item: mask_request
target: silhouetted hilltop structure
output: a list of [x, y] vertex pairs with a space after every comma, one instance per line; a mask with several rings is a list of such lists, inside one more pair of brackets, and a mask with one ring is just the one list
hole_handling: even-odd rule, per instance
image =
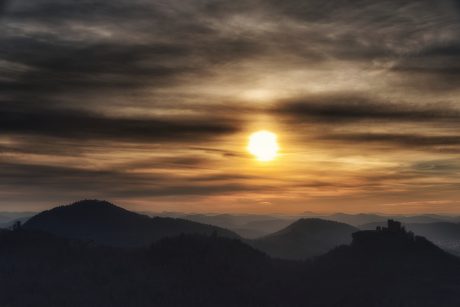
[[387, 221], [387, 226], [377, 226], [375, 230], [366, 230], [353, 233], [353, 240], [351, 246], [352, 248], [362, 250], [368, 252], [381, 252], [386, 254], [394, 252], [400, 253], [405, 252], [415, 252], [422, 251], [426, 254], [428, 252], [445, 254], [441, 249], [423, 237], [414, 235], [414, 233], [406, 230], [404, 226], [399, 222], [391, 219]]
[[429, 223], [446, 221], [450, 221], [454, 222], [458, 221], [458, 217], [450, 216], [444, 216], [431, 214], [400, 216], [395, 217], [376, 214], [354, 214], [336, 213], [330, 215], [320, 216], [316, 216], [324, 219], [336, 221], [349, 224], [361, 228], [361, 226], [368, 224], [384, 224], [388, 221], [386, 220], [395, 218], [399, 221], [403, 223]]
[[319, 256], [335, 247], [343, 244], [347, 244], [351, 242], [351, 234], [357, 230], [355, 227], [342, 223], [314, 218], [300, 219], [287, 227], [279, 231], [261, 238], [250, 241], [251, 245], [265, 252], [274, 257], [289, 259], [304, 259], [315, 256]]
[[406, 233], [405, 229], [400, 222], [393, 220], [389, 219], [387, 222], [387, 227], [377, 227], [376, 230], [378, 231], [385, 232], [402, 233]]
[[236, 238], [240, 237], [232, 232], [225, 229], [181, 219], [157, 217], [153, 218], [126, 210], [106, 201], [94, 200], [82, 200], [69, 205], [57, 207], [40, 213], [29, 219], [23, 226], [26, 230], [38, 230], [64, 237], [75, 239], [90, 240], [103, 244], [115, 246], [138, 246], [147, 245], [155, 241], [168, 236], [173, 236], [185, 233], [210, 234], [214, 233], [218, 235]]
[[400, 222], [389, 219], [387, 222], [387, 226], [377, 226], [375, 230], [369, 230], [359, 231], [352, 234], [353, 239], [352, 244], [354, 246], [365, 246], [367, 248], [373, 245], [381, 246], [388, 244], [395, 244], [398, 242], [403, 244], [414, 241], [414, 234], [411, 232], [407, 232]]
[[[424, 237], [428, 239], [435, 244], [440, 247], [447, 251], [455, 254], [460, 256], [460, 223], [452, 222], [436, 222], [432, 223], [403, 223], [406, 229]], [[361, 229], [369, 229], [374, 228], [378, 226], [384, 226], [380, 223], [372, 223], [360, 226]]]
[[346, 246], [341, 246], [318, 258], [319, 263], [326, 263], [347, 270], [356, 270], [356, 272], [376, 273], [384, 275], [406, 273], [410, 271], [412, 275], [439, 273], [444, 272], [444, 269], [453, 264], [457, 269], [460, 263], [458, 258], [446, 252], [425, 238], [406, 231], [399, 221], [387, 220], [387, 226], [380, 226], [373, 230], [358, 231], [352, 234], [353, 239], [351, 244]]

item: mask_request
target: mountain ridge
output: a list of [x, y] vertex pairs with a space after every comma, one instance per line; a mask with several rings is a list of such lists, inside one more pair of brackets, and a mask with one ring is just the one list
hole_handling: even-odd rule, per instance
[[359, 229], [347, 224], [316, 218], [302, 218], [282, 229], [276, 232], [251, 241], [251, 245], [265, 252], [274, 257], [289, 259], [304, 259], [320, 255], [337, 246], [351, 242], [351, 234]]
[[147, 245], [164, 237], [178, 235], [182, 233], [194, 233], [209, 234], [213, 233], [234, 238], [240, 238], [237, 234], [222, 228], [181, 219], [161, 217], [151, 217], [133, 212], [117, 206], [107, 201], [93, 200], [81, 200], [68, 205], [60, 206], [42, 212], [32, 217], [23, 225], [23, 229], [38, 230], [73, 239], [93, 240], [97, 243], [115, 246], [140, 246]]

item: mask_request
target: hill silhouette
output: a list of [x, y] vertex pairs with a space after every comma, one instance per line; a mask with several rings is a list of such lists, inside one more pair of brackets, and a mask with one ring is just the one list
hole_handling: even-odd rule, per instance
[[[208, 224], [228, 229], [247, 239], [254, 239], [271, 234], [284, 228], [290, 224], [301, 218], [316, 218], [344, 223], [360, 228], [364, 225], [374, 225], [370, 229], [376, 228], [374, 226], [385, 224], [388, 219], [396, 219], [404, 223], [422, 223], [449, 222], [458, 223], [460, 219], [456, 216], [452, 216], [431, 214], [404, 215], [390, 216], [375, 214], [366, 214], [362, 213], [356, 214], [336, 213], [327, 215], [311, 212], [305, 212], [299, 215], [281, 215], [273, 214], [269, 215], [253, 214], [218, 214], [214, 213], [202, 214], [188, 214], [177, 212], [163, 212], [153, 214], [161, 216], [170, 217], [181, 218], [201, 223]], [[146, 212], [146, 214], [152, 215], [153, 213]]]
[[287, 227], [279, 231], [261, 238], [250, 241], [251, 245], [265, 252], [274, 257], [289, 259], [305, 259], [311, 257], [320, 255], [339, 245], [346, 244], [351, 242], [351, 234], [357, 230], [355, 227], [342, 223], [313, 218], [311, 219], [300, 219]]
[[457, 255], [460, 255], [460, 223], [444, 222], [437, 222], [435, 223], [417, 223], [407, 224], [406, 227], [412, 231], [425, 237], [444, 249]]
[[309, 261], [278, 260], [271, 258], [240, 241], [214, 235], [199, 235], [187, 234], [161, 239], [149, 246], [131, 249], [96, 245], [88, 242], [57, 237], [50, 234], [22, 229], [0, 231], [0, 306], [27, 306], [47, 307], [94, 306], [102, 307], [187, 306], [213, 307], [258, 306], [277, 307], [286, 306], [339, 307], [415, 306], [419, 307], [440, 306], [459, 306], [460, 264], [459, 259], [443, 251], [427, 240], [392, 226], [380, 230], [354, 232], [352, 244], [339, 247], [322, 256]]
[[181, 219], [158, 217], [150, 217], [129, 211], [106, 201], [92, 200], [82, 200], [69, 205], [57, 207], [40, 213], [32, 217], [23, 225], [24, 229], [41, 231], [72, 239], [91, 240], [101, 244], [116, 246], [138, 246], [147, 245], [155, 241], [168, 236], [173, 236], [185, 233], [210, 234], [215, 233], [222, 236], [237, 238], [236, 234], [226, 229]]
[[257, 306], [277, 307], [284, 306], [340, 307], [415, 306], [419, 307], [440, 306], [459, 306], [460, 268], [459, 259], [445, 252], [427, 240], [406, 231], [397, 222], [390, 222], [389, 226], [375, 230], [354, 232], [351, 244], [338, 247], [324, 255], [308, 261], [298, 261], [273, 259], [239, 240], [212, 235], [185, 234], [161, 239], [149, 246], [131, 249], [92, 244], [87, 241], [73, 240], [45, 233], [18, 228], [14, 231], [4, 230], [0, 232], [0, 306], [44, 306], [48, 307], [93, 306], [103, 307], [186, 306], [214, 307]]
[[400, 222], [392, 220], [387, 220], [387, 226], [377, 226], [375, 230], [366, 230], [358, 231], [352, 234], [352, 243], [348, 246], [342, 246], [332, 251], [324, 256], [333, 255], [342, 249], [349, 251], [352, 255], [367, 256], [371, 256], [368, 258], [381, 258], [386, 260], [394, 258], [397, 259], [401, 255], [406, 255], [413, 254], [414, 258], [418, 260], [433, 257], [440, 257], [451, 260], [457, 261], [457, 258], [444, 251], [433, 243], [424, 237], [416, 235], [412, 232], [405, 229]]
[[[440, 247], [444, 249], [457, 255], [460, 255], [460, 223], [448, 222], [437, 222], [433, 223], [404, 223], [404, 226], [409, 230], [420, 235], [425, 237]], [[371, 223], [360, 226], [361, 229], [371, 229], [383, 225], [383, 223]]]
[[270, 302], [274, 297], [263, 293], [272, 288], [279, 294], [277, 278], [281, 277], [276, 263], [267, 256], [238, 240], [211, 235], [182, 235], [162, 239], [147, 247], [130, 249], [97, 245], [86, 242], [59, 237], [43, 232], [23, 230], [13, 231], [0, 231], [0, 306], [68, 307], [73, 306], [108, 307], [179, 306], [276, 306]]
[[318, 292], [331, 291], [336, 296], [324, 301], [325, 305], [336, 303], [337, 296], [344, 299], [338, 306], [393, 306], [458, 306], [460, 299], [454, 295], [453, 285], [460, 285], [460, 279], [456, 275], [460, 270], [460, 263], [458, 258], [444, 251], [423, 237], [414, 234], [405, 230], [400, 223], [390, 220], [387, 227], [379, 227], [375, 230], [359, 231], [353, 234], [353, 240], [350, 245], [339, 247], [316, 259], [313, 266], [313, 275], [329, 281], [327, 285], [319, 286]]

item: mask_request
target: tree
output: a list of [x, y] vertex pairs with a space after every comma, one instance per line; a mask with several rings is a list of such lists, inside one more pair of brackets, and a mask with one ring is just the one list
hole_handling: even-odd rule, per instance
[[22, 229], [22, 225], [21, 221], [15, 221], [11, 228], [14, 231], [18, 231]]

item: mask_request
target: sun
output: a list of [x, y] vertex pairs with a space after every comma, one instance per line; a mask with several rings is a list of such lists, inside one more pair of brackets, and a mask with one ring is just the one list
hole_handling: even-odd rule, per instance
[[277, 155], [278, 149], [279, 151], [279, 146], [277, 142], [277, 135], [269, 131], [262, 130], [262, 131], [255, 132], [250, 135], [248, 144], [247, 149], [251, 154], [255, 156], [257, 160], [262, 161], [270, 161], [274, 159]]

